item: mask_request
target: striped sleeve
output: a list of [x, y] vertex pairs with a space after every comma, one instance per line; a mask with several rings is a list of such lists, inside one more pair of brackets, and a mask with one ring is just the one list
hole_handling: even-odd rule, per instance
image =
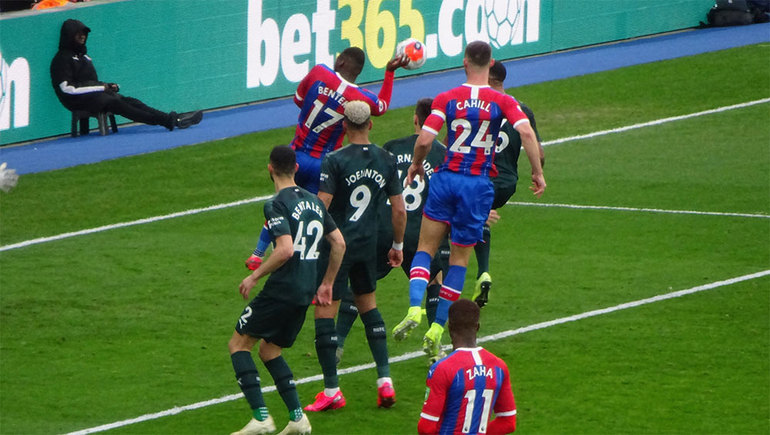
[[96, 85], [77, 87], [71, 84], [67, 81], [62, 81], [59, 85], [60, 90], [66, 94], [71, 95], [82, 95], [97, 92], [104, 92], [105, 90], [104, 85]]

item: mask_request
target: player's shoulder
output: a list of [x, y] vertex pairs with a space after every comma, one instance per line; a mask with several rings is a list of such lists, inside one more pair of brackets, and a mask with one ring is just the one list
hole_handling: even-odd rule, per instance
[[373, 143], [368, 145], [373, 153], [374, 153], [380, 158], [386, 161], [395, 163], [396, 159], [395, 155], [391, 151], [379, 146]]
[[293, 186], [289, 187], [286, 187], [282, 189], [273, 196], [268, 202], [275, 206], [279, 204], [288, 204], [301, 198], [305, 196], [306, 191], [298, 186]]
[[494, 364], [496, 366], [507, 370], [507, 365], [504, 360], [499, 357], [491, 352], [487, 350], [483, 348], [479, 348], [479, 353], [481, 356], [483, 361], [488, 365]]
[[434, 139], [431, 146], [431, 152], [438, 152], [445, 153], [447, 148], [445, 145], [436, 139]]
[[385, 142], [382, 148], [394, 154], [401, 151], [401, 149], [411, 147], [413, 151], [413, 149], [416, 139], [419, 135], [413, 134], [408, 136], [402, 137]]
[[324, 64], [317, 64], [310, 70], [309, 74], [316, 75], [336, 75], [336, 74], [333, 69], [328, 66]]

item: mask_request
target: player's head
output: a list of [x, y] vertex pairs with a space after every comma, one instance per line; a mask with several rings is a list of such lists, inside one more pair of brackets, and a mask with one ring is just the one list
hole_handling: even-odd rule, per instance
[[487, 43], [483, 41], [472, 41], [466, 47], [464, 57], [465, 61], [467, 61], [468, 66], [479, 69], [482, 68], [488, 68], [492, 59], [492, 55], [491, 46]]
[[268, 168], [271, 176], [282, 177], [293, 177], [297, 167], [295, 151], [290, 147], [286, 145], [281, 145], [273, 148], [270, 154]]
[[338, 55], [334, 65], [334, 70], [342, 74], [345, 79], [349, 81], [354, 81], [361, 72], [364, 66], [365, 60], [365, 55], [363, 50], [357, 47], [349, 47], [344, 50]]
[[432, 98], [423, 98], [417, 101], [415, 108], [415, 122], [416, 126], [422, 127], [425, 121], [431, 112], [431, 108], [433, 100]]
[[344, 122], [347, 129], [353, 131], [358, 131], [367, 130], [370, 128], [371, 124], [370, 120], [371, 110], [368, 104], [363, 101], [354, 100], [346, 103], [344, 113]]
[[504, 90], [503, 84], [506, 78], [507, 74], [506, 68], [503, 64], [499, 62], [494, 62], [489, 68], [489, 85], [493, 88], [499, 91]]
[[448, 328], [454, 347], [466, 347], [475, 346], [476, 336], [479, 329], [480, 309], [476, 303], [467, 299], [458, 299], [449, 307], [448, 320]]

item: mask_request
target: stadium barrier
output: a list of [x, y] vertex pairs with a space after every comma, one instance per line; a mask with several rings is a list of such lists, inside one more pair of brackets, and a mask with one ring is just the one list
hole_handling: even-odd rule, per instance
[[182, 111], [230, 106], [293, 95], [298, 81], [317, 63], [331, 64], [336, 54], [351, 44], [366, 50], [368, 62], [358, 81], [366, 83], [382, 80], [384, 66], [394, 53], [396, 43], [411, 36], [425, 42], [428, 55], [427, 65], [414, 72], [399, 71], [397, 75], [417, 74], [462, 66], [462, 50], [468, 41], [483, 39], [491, 42], [497, 59], [509, 59], [693, 27], [703, 20], [714, 0], [667, 0], [579, 2], [568, 0], [301, 0], [278, 2], [259, 0], [158, 1], [154, 0], [96, 0], [61, 9], [3, 14], [0, 19], [0, 145], [26, 141], [69, 133], [71, 116], [57, 101], [50, 82], [49, 64], [57, 50], [61, 23], [68, 18], [80, 19], [92, 29], [87, 46], [102, 81], [118, 82], [123, 92], [159, 109]]

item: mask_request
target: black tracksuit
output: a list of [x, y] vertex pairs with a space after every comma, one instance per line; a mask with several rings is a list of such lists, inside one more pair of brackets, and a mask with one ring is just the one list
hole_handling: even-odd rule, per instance
[[109, 111], [137, 122], [153, 125], [161, 125], [171, 130], [174, 128], [175, 114], [162, 112], [146, 105], [134, 98], [122, 96], [118, 93], [108, 89], [107, 83], [99, 81], [93, 63], [87, 53], [86, 44], [79, 44], [74, 37], [81, 30], [87, 35], [91, 30], [78, 20], [68, 19], [62, 24], [60, 36], [59, 50], [51, 62], [50, 72], [54, 89], [58, 98], [65, 107], [70, 110], [85, 110], [93, 112]]

